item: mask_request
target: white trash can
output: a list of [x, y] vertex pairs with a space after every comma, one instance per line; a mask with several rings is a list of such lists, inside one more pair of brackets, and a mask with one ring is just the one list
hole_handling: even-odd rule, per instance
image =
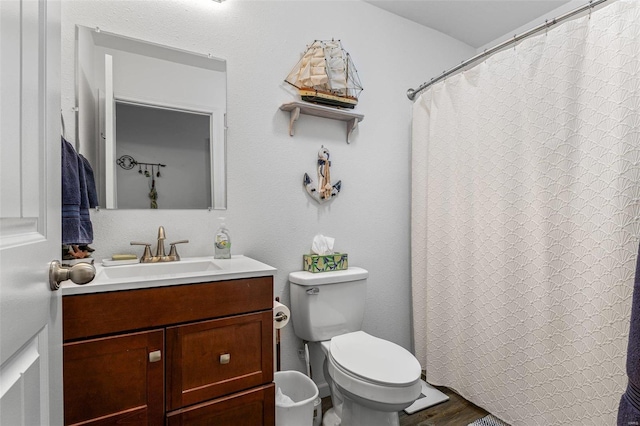
[[309, 377], [297, 371], [279, 371], [274, 373], [274, 381], [276, 385], [276, 412], [275, 414], [276, 426], [312, 426], [314, 414], [314, 402], [319, 393], [316, 385]]

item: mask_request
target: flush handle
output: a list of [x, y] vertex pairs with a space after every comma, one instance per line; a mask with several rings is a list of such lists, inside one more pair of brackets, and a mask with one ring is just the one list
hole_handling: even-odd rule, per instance
[[314, 287], [307, 290], [306, 291], [307, 294], [310, 295], [318, 295], [320, 291], [318, 287]]

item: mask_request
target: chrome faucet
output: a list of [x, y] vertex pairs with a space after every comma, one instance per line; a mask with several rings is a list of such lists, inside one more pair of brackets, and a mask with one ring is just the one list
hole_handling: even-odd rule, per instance
[[182, 240], [170, 243], [170, 250], [169, 255], [165, 254], [164, 240], [166, 239], [164, 227], [160, 226], [158, 230], [158, 234], [156, 252], [155, 256], [151, 255], [151, 243], [139, 242], [130, 242], [131, 245], [141, 245], [145, 246], [144, 252], [140, 260], [140, 263], [151, 263], [164, 262], [179, 261], [180, 257], [177, 252], [176, 245], [190, 242], [187, 240]]

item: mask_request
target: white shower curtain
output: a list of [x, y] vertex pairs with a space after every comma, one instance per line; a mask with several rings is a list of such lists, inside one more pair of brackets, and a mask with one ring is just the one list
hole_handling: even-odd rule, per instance
[[563, 24], [493, 56], [473, 68], [432, 86], [416, 100], [413, 111], [412, 207], [412, 279], [415, 349], [431, 384], [448, 386], [512, 425], [615, 425], [618, 401], [626, 386], [625, 362], [635, 262], [640, 232], [640, 0], [619, 0], [589, 15]]

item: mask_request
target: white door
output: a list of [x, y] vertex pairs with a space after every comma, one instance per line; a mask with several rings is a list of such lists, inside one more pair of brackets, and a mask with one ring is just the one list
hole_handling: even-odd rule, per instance
[[0, 267], [0, 425], [7, 426], [59, 425], [63, 424], [61, 301], [60, 292], [51, 291], [48, 281], [48, 263], [61, 256], [60, 215], [60, 1], [32, 0], [0, 0]]

